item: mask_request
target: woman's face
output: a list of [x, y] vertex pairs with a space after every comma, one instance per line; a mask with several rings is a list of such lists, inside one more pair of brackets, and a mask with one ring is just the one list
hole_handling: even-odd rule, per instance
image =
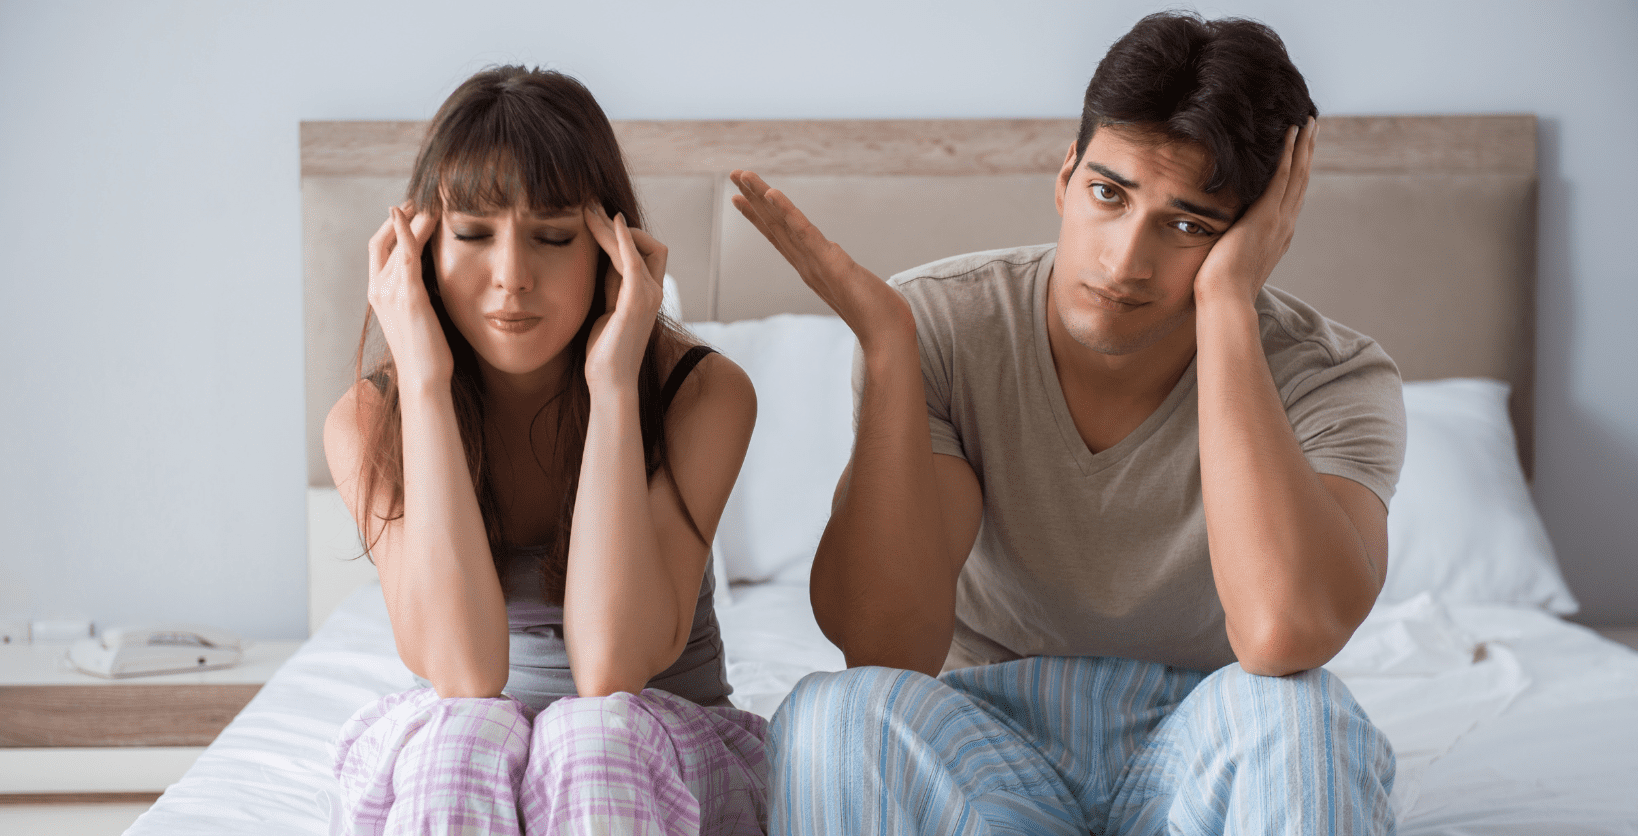
[[475, 350], [486, 372], [512, 376], [527, 388], [554, 386], [566, 369], [565, 349], [586, 318], [592, 298], [600, 249], [586, 225], [581, 208], [538, 213], [522, 205], [491, 212], [445, 210], [433, 240], [439, 291], [452, 321]]

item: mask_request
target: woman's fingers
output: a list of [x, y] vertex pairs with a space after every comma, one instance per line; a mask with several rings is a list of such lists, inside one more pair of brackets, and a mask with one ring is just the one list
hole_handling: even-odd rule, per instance
[[[583, 211], [588, 228], [599, 245], [610, 256], [614, 275], [607, 277], [606, 296], [610, 311], [614, 309], [619, 294], [624, 293], [629, 286], [633, 291], [640, 290], [646, 282], [658, 288], [664, 269], [668, 249], [650, 234], [628, 226], [621, 212], [611, 219], [598, 207], [588, 205]], [[637, 281], [628, 286], [622, 279], [628, 276], [635, 276]]]
[[649, 277], [656, 282], [662, 281], [665, 273], [668, 254], [668, 248], [660, 241], [642, 229], [628, 227], [627, 229], [648, 271]]
[[394, 229], [397, 243], [393, 250], [393, 256], [404, 269], [403, 281], [398, 290], [401, 294], [408, 290], [410, 271], [419, 266], [419, 249], [410, 245], [416, 240], [411, 225], [410, 219], [403, 210], [393, 207]]
[[[659, 305], [656, 296], [660, 289], [658, 281], [649, 270], [636, 243], [634, 232], [627, 224], [622, 214], [616, 214], [614, 221], [617, 240], [625, 263], [630, 269], [623, 272], [621, 290], [621, 304], [635, 311], [638, 304], [646, 311], [651, 301], [656, 310]], [[639, 294], [646, 292], [649, 298], [639, 301]]]
[[429, 240], [437, 226], [438, 213], [429, 211], [422, 211], [415, 214], [410, 224], [416, 246], [416, 255], [418, 256]]
[[601, 206], [589, 204], [583, 207], [583, 216], [589, 230], [598, 244], [610, 257], [617, 266], [620, 262], [619, 245], [612, 221], [603, 211]]
[[368, 245], [370, 275], [372, 279], [379, 274], [391, 251], [394, 235], [394, 229], [392, 217], [389, 212], [389, 217], [371, 238]]

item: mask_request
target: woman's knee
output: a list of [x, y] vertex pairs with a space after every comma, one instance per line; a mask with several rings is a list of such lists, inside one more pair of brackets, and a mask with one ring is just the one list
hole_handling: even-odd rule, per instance
[[439, 698], [431, 688], [425, 688], [392, 694], [362, 708], [344, 723], [336, 742], [337, 767], [350, 758], [364, 757], [370, 760], [394, 759], [405, 749], [449, 745], [449, 740], [467, 740], [490, 748], [522, 754], [527, 752], [530, 721], [528, 709], [521, 703], [509, 697], [487, 699]]
[[570, 697], [555, 701], [537, 716], [531, 744], [535, 759], [560, 762], [581, 761], [588, 755], [593, 758], [616, 749], [622, 756], [651, 757], [674, 755], [669, 748], [659, 745], [668, 739], [668, 731], [657, 713], [664, 713], [647, 696], [625, 692], [598, 697]]

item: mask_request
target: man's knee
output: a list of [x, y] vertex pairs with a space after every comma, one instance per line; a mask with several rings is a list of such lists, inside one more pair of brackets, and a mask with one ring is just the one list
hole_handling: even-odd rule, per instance
[[1259, 705], [1278, 704], [1321, 706], [1333, 706], [1352, 713], [1360, 710], [1351, 693], [1339, 678], [1323, 667], [1276, 677], [1250, 673], [1235, 663], [1219, 669], [1206, 677], [1196, 689], [1206, 693], [1216, 693], [1218, 699], [1233, 704]]
[[770, 743], [779, 760], [829, 760], [832, 753], [843, 754], [849, 763], [881, 748], [883, 730], [901, 726], [916, 713], [916, 707], [944, 685], [920, 672], [881, 667], [860, 667], [837, 672], [821, 672], [808, 675], [799, 682], [774, 715], [770, 729]]
[[1389, 762], [1393, 759], [1387, 738], [1371, 721], [1341, 679], [1323, 667], [1279, 677], [1250, 674], [1234, 663], [1213, 673], [1204, 680], [1190, 699], [1201, 698], [1210, 713], [1223, 712], [1242, 735], [1276, 745], [1283, 740], [1287, 746], [1301, 748], [1317, 738], [1339, 737], [1361, 747], [1359, 754]]

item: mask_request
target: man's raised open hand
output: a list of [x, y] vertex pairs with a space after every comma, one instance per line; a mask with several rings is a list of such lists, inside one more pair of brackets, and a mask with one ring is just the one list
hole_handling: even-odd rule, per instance
[[729, 176], [741, 193], [732, 197], [732, 202], [796, 270], [806, 284], [847, 323], [868, 351], [870, 341], [898, 329], [914, 327], [908, 304], [880, 278], [858, 264], [837, 244], [827, 239], [784, 194], [772, 188], [753, 172], [736, 170]]

